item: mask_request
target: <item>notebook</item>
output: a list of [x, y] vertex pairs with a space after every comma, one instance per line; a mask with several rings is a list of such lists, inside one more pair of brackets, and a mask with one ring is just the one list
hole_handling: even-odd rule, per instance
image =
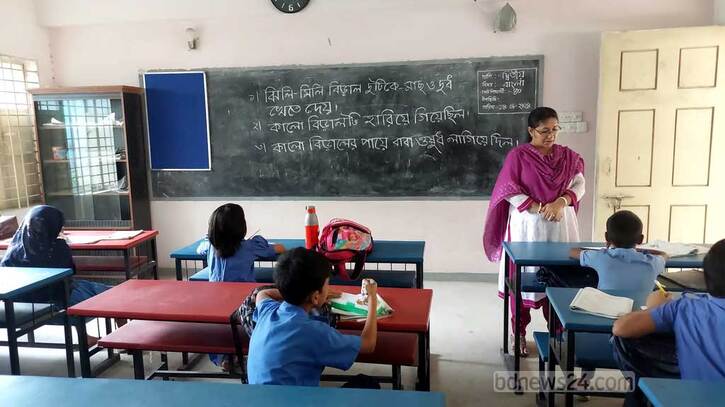
[[591, 287], [586, 287], [579, 290], [577, 294], [571, 302], [570, 307], [572, 311], [585, 313], [593, 315], [612, 319], [616, 319], [620, 316], [631, 312], [633, 307], [634, 301], [630, 298], [613, 296]]
[[661, 240], [655, 240], [646, 244], [637, 247], [641, 249], [649, 249], [661, 251], [668, 255], [670, 257], [680, 257], [692, 255], [700, 253], [705, 253], [709, 250], [707, 247], [673, 242], [669, 242]]
[[[368, 308], [367, 304], [362, 304], [361, 295], [359, 294], [342, 293], [340, 297], [331, 299], [331, 305], [333, 313], [341, 315], [341, 319], [363, 319], [367, 317], [368, 313]], [[386, 303], [382, 297], [378, 293], [377, 298], [378, 305], [376, 313], [378, 317], [383, 317], [391, 315], [393, 313], [393, 309]]]

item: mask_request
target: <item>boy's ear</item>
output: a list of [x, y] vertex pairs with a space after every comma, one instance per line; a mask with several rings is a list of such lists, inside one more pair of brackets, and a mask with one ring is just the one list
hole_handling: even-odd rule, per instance
[[642, 234], [640, 234], [640, 235], [637, 242], [638, 245], [643, 243], [644, 239], [644, 235]]
[[605, 240], [607, 243], [611, 243], [608, 232], [605, 232]]

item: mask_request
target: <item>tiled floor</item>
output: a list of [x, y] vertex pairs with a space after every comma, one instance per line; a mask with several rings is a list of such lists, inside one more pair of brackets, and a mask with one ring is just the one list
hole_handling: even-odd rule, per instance
[[[445, 392], [448, 406], [535, 406], [534, 394], [518, 395], [494, 392], [493, 379], [494, 372], [505, 370], [500, 353], [501, 335], [502, 301], [497, 297], [495, 283], [476, 283], [431, 281], [426, 283], [426, 287], [435, 290], [431, 323], [432, 383], [433, 390]], [[21, 367], [24, 374], [58, 376], [65, 376], [65, 359], [63, 350], [48, 350], [23, 348], [21, 352]], [[133, 378], [131, 356], [123, 356], [122, 360], [104, 373], [103, 377]], [[62, 327], [43, 327], [35, 337], [39, 340], [62, 340]], [[590, 407], [619, 406], [622, 402], [616, 399], [592, 398], [590, 402], [578, 404]], [[387, 368], [357, 365], [352, 369], [352, 373], [387, 373]], [[6, 348], [0, 348], [0, 374], [9, 374], [9, 368]], [[415, 369], [404, 369], [403, 376], [406, 389], [412, 389], [415, 376]], [[540, 312], [534, 312], [533, 328], [544, 330], [545, 325]], [[530, 356], [523, 364], [523, 370], [537, 370], [536, 356]], [[147, 369], [159, 363], [159, 354], [147, 354], [146, 359]], [[216, 369], [206, 357], [197, 366], [197, 370]], [[178, 365], [179, 355], [171, 355], [171, 366]], [[530, 351], [535, 354], [533, 344], [529, 342]]]

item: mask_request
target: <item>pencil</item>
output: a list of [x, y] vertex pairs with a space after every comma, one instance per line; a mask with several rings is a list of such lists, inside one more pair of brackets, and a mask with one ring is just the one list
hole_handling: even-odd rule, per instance
[[655, 283], [656, 285], [662, 293], [666, 295], [667, 293], [663, 286], [659, 281], [655, 280]]

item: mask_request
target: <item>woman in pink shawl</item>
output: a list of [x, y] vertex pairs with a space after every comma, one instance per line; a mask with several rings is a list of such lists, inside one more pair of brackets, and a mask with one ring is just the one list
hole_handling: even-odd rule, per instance
[[[483, 240], [484, 250], [489, 260], [495, 262], [500, 261], [503, 241], [579, 241], [578, 223], [576, 215], [579, 202], [585, 193], [584, 166], [582, 158], [569, 148], [555, 144], [557, 135], [560, 130], [557, 112], [550, 108], [540, 107], [533, 110], [528, 116], [528, 128], [530, 143], [517, 146], [508, 153], [493, 190], [485, 225]], [[518, 331], [523, 356], [529, 355], [525, 340], [526, 328], [531, 320], [531, 308], [544, 307], [544, 316], [548, 319], [545, 293], [522, 293], [522, 307]], [[499, 276], [499, 296], [503, 298], [504, 282], [504, 266], [502, 261]], [[511, 295], [511, 325], [514, 333], [516, 317], [514, 313], [515, 298]], [[536, 273], [537, 267], [524, 267], [521, 272]], [[512, 265], [509, 272], [516, 272]]]

